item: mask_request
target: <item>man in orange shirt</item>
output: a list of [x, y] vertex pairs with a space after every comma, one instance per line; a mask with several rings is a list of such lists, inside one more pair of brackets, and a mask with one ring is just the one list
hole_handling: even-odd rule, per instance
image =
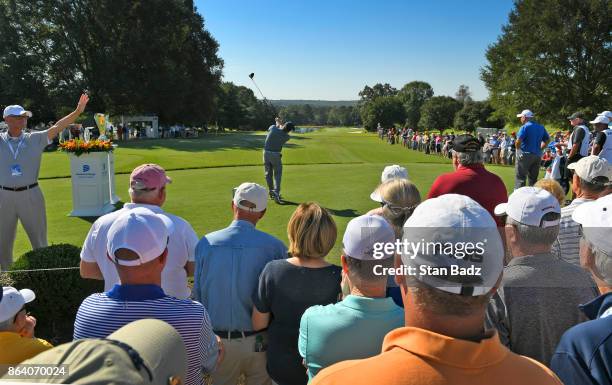
[[349, 384], [426, 385], [484, 385], [561, 384], [558, 378], [547, 368], [539, 362], [513, 353], [501, 344], [495, 330], [484, 330], [485, 309], [501, 277], [503, 266], [503, 247], [495, 222], [489, 213], [471, 198], [456, 194], [448, 194], [422, 202], [405, 224], [403, 242], [400, 246], [401, 259], [396, 259], [396, 279], [401, 288], [405, 311], [405, 327], [394, 330], [385, 337], [381, 354], [367, 359], [345, 361], [326, 368], [314, 378], [312, 385]]
[[53, 347], [45, 340], [39, 339], [34, 337], [34, 329], [36, 324], [36, 320], [33, 316], [28, 315], [25, 308], [26, 304], [34, 300], [35, 296], [34, 292], [28, 289], [18, 290], [12, 287], [3, 287], [3, 292], [0, 301], [0, 377], [7, 368], [5, 365], [15, 365]]

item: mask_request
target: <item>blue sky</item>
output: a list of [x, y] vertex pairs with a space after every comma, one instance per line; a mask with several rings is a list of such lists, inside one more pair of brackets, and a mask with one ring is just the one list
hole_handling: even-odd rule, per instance
[[476, 100], [487, 98], [488, 93], [479, 77], [480, 68], [486, 64], [484, 54], [488, 45], [496, 41], [513, 5], [512, 0], [319, 0], [195, 0], [196, 7], [205, 19], [205, 26], [220, 43], [220, 56], [225, 60], [224, 79], [256, 90], [248, 78], [248, 73], [255, 72], [255, 80], [268, 99], [306, 99], [349, 100], [358, 99], [358, 93], [364, 86], [387, 82], [398, 88], [409, 81], [422, 80], [430, 83], [436, 95], [453, 95], [460, 84], [468, 84]]

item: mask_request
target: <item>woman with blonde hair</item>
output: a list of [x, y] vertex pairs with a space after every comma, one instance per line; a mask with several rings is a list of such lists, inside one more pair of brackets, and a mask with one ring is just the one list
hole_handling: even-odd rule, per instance
[[306, 372], [297, 348], [298, 335], [301, 316], [307, 308], [316, 305], [325, 305], [337, 302], [340, 292], [341, 268], [325, 261], [326, 256], [334, 246], [337, 235], [336, 224], [328, 211], [316, 203], [308, 202], [299, 205], [290, 219], [287, 228], [289, 243], [289, 258], [269, 262], [261, 273], [258, 288], [253, 298], [254, 307], [252, 318], [254, 331], [268, 328], [268, 344], [266, 352], [268, 373], [276, 384], [307, 384]]
[[[396, 239], [402, 239], [403, 228], [404, 224], [421, 201], [421, 197], [416, 185], [407, 179], [396, 178], [381, 183], [371, 196], [374, 200], [380, 202], [381, 207], [370, 211], [368, 214], [381, 216], [387, 220], [392, 226], [395, 233]], [[395, 281], [393, 276], [389, 276], [387, 286], [387, 297], [391, 297], [398, 306], [403, 307], [403, 303], [400, 290]]]
[[399, 240], [402, 236], [403, 226], [416, 207], [421, 201], [421, 197], [416, 185], [409, 180], [396, 178], [381, 183], [373, 194], [373, 198], [381, 204], [381, 207], [370, 211], [369, 214], [382, 216], [393, 226], [396, 236]]
[[560, 184], [556, 180], [552, 179], [539, 179], [534, 185], [534, 187], [538, 187], [543, 189], [547, 191], [553, 195], [558, 201], [561, 207], [564, 207], [566, 202], [566, 196], [565, 192]]

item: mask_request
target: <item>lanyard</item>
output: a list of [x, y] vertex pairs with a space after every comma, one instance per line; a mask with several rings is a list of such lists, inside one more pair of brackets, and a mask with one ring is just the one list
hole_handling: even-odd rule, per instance
[[17, 145], [16, 149], [14, 148], [10, 142], [8, 133], [6, 133], [6, 137], [3, 136], [3, 140], [5, 141], [11, 152], [15, 161], [16, 161], [19, 154], [20, 149], [24, 141], [25, 137], [26, 136], [22, 134], [20, 140]]

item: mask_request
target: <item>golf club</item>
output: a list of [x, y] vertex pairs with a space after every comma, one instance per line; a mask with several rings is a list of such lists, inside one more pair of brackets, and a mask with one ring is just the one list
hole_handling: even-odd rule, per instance
[[271, 108], [274, 114], [274, 118], [278, 117], [278, 113], [276, 109], [272, 103], [264, 96], [261, 90], [258, 86], [254, 79], [255, 74], [250, 72], [249, 77], [259, 92], [263, 99], [265, 104], [267, 102]]

